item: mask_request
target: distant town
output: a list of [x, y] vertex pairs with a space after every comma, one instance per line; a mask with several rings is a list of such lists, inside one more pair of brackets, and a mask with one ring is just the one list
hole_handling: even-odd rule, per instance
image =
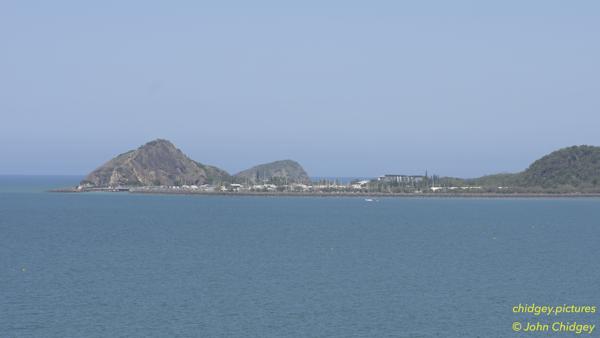
[[223, 182], [216, 184], [203, 184], [199, 185], [193, 184], [146, 186], [121, 186], [95, 187], [88, 185], [79, 185], [75, 190], [80, 191], [121, 191], [155, 193], [314, 193], [329, 194], [344, 193], [348, 194], [393, 193], [411, 193], [415, 194], [433, 192], [470, 191], [481, 190], [480, 186], [445, 186], [438, 185], [443, 181], [436, 176], [414, 175], [386, 174], [373, 179], [356, 179], [345, 182], [341, 179], [321, 179], [307, 183], [288, 182], [284, 179], [266, 179], [259, 183], [249, 181], [238, 183]]
[[118, 191], [138, 193], [259, 194], [271, 194], [370, 195], [374, 194], [397, 195], [470, 195], [493, 194], [498, 195], [525, 194], [600, 195], [600, 147], [588, 146], [574, 146], [557, 150], [535, 161], [524, 171], [517, 173], [496, 174], [470, 179], [432, 175], [425, 170], [423, 175], [387, 174], [372, 178], [360, 178], [348, 180], [336, 179], [312, 179], [298, 162], [289, 159], [260, 164], [232, 175], [220, 168], [194, 161], [188, 157], [168, 140], [157, 139], [113, 158], [90, 173], [75, 187], [53, 190], [63, 192]]

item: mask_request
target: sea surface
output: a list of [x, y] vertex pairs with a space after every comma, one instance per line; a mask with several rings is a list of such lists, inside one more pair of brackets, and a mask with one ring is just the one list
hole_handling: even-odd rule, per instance
[[139, 195], [123, 193], [49, 193], [44, 190], [77, 183], [77, 177], [21, 177], [0, 177], [0, 337], [462, 337], [544, 336], [548, 334], [515, 334], [511, 327], [513, 322], [566, 320], [600, 325], [600, 315], [580, 314], [548, 318], [512, 313], [512, 307], [521, 304], [559, 305], [569, 304], [600, 306], [600, 198], [380, 198], [373, 202], [351, 197], [256, 197]]

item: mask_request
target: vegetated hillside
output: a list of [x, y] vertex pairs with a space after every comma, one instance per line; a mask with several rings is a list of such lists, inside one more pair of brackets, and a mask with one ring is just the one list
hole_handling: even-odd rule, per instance
[[500, 174], [496, 174], [483, 176], [475, 179], [471, 179], [465, 180], [469, 185], [477, 186], [490, 187], [510, 187], [514, 186], [519, 185], [519, 180], [520, 174], [510, 173], [502, 173]]
[[145, 144], [137, 149], [117, 156], [89, 174], [81, 183], [81, 185], [97, 187], [132, 186], [155, 186], [164, 185], [168, 186], [190, 184], [203, 184], [215, 179], [229, 176], [226, 172], [215, 167], [202, 165], [192, 160], [173, 145], [169, 140], [158, 139]]
[[519, 174], [519, 183], [524, 186], [529, 187], [539, 187], [544, 189], [575, 190], [579, 191], [600, 190], [600, 147], [583, 145], [565, 148], [555, 151], [545, 156], [534, 162], [523, 172]]
[[233, 181], [233, 177], [226, 171], [215, 166], [206, 165], [196, 162], [201, 168], [203, 168], [206, 173], [207, 177], [206, 184], [219, 184]]
[[298, 162], [291, 160], [282, 160], [269, 163], [258, 165], [249, 169], [242, 171], [235, 175], [236, 179], [257, 183], [277, 180], [282, 181], [286, 181], [289, 183], [309, 183], [310, 179], [307, 173]]
[[555, 151], [533, 162], [525, 171], [514, 174], [502, 174], [490, 175], [463, 181], [467, 184], [484, 187], [490, 189], [496, 189], [501, 188], [516, 192], [552, 192], [556, 193], [567, 192], [600, 192], [600, 147], [582, 145], [565, 148]]

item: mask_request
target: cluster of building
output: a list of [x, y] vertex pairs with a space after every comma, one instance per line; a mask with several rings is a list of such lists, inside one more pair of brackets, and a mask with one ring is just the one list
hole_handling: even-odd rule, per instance
[[274, 184], [278, 181], [258, 183], [245, 182], [247, 184], [227, 182], [220, 184], [138, 187], [121, 187], [91, 188], [77, 187], [81, 190], [92, 191], [96, 190], [107, 191], [165, 192], [184, 193], [239, 193], [268, 192], [333, 193], [403, 193], [442, 192], [465, 191], [478, 190], [483, 188], [474, 186], [465, 186], [457, 187], [436, 185], [436, 176], [431, 177], [418, 175], [396, 175], [388, 174], [369, 180], [356, 180], [346, 183], [341, 183], [337, 181], [324, 180], [310, 183], [284, 183]]
[[254, 184], [227, 183], [216, 185], [205, 184], [201, 185], [162, 186], [126, 188], [128, 190], [142, 192], [179, 192], [183, 193], [188, 192], [208, 193], [212, 192], [216, 193], [221, 192], [239, 193], [248, 192], [301, 192], [305, 193], [316, 192], [326, 192], [337, 191], [341, 192], [350, 191], [364, 191], [368, 189], [369, 179], [346, 184], [336, 182], [314, 183], [307, 184], [301, 183], [291, 183], [282, 185], [278, 185], [270, 183]]
[[414, 184], [419, 183], [424, 181], [425, 176], [415, 175], [404, 175], [386, 174], [388, 175], [379, 176], [376, 181], [389, 183], [410, 184]]
[[393, 175], [387, 174], [371, 180], [366, 179], [360, 180], [356, 180], [346, 183], [342, 183], [336, 180], [334, 181], [329, 180], [309, 183], [311, 184], [293, 183], [279, 185], [266, 183], [262, 184], [240, 184], [236, 183], [226, 184], [212, 188], [216, 191], [227, 192], [321, 192], [369, 192], [377, 183], [384, 184], [394, 184], [402, 186], [415, 186], [424, 183], [426, 176], [414, 175]]

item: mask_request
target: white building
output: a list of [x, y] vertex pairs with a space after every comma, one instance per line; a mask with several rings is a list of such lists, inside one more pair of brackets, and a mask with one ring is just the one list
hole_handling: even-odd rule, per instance
[[405, 183], [403, 184], [412, 183], [418, 183], [424, 180], [424, 176], [418, 175], [402, 175], [389, 174], [378, 177], [378, 181], [392, 183]]

